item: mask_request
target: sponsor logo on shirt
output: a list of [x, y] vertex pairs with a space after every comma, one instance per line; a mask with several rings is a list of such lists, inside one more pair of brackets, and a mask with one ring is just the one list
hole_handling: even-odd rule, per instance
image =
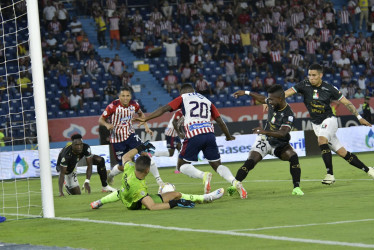
[[188, 128], [190, 132], [191, 131], [198, 129], [209, 128], [211, 127], [211, 123], [209, 122], [204, 122], [206, 123], [200, 123], [188, 125], [190, 126]]

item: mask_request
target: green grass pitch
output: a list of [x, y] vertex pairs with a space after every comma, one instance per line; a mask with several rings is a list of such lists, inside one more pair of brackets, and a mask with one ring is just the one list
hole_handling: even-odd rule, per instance
[[[89, 203], [105, 195], [100, 190], [99, 177], [95, 173], [91, 179], [92, 193], [75, 196], [58, 197], [57, 178], [53, 178], [55, 210], [58, 220], [38, 218], [14, 220], [14, 216], [6, 215], [7, 221], [0, 224], [0, 242], [93, 249], [317, 249], [351, 249], [363, 247], [374, 247], [374, 181], [363, 172], [351, 166], [339, 157], [334, 156], [333, 160], [336, 183], [330, 186], [321, 185], [321, 181], [325, 174], [325, 168], [321, 157], [300, 158], [302, 177], [301, 187], [305, 194], [302, 198], [291, 195], [292, 185], [288, 162], [277, 160], [268, 160], [260, 162], [245, 180], [244, 186], [248, 192], [248, 199], [242, 201], [238, 195], [234, 197], [225, 196], [221, 199], [209, 204], [197, 204], [194, 209], [177, 208], [163, 211], [128, 211], [120, 202], [108, 204], [97, 210], [92, 210]], [[190, 178], [182, 174], [174, 174], [172, 168], [162, 168], [160, 173], [164, 181], [173, 183], [180, 192], [201, 194], [204, 186], [200, 180]], [[21, 194], [29, 189], [36, 190], [40, 189], [40, 180], [32, 180], [28, 186], [26, 181], [17, 181], [18, 206], [22, 207], [26, 204], [40, 205], [40, 193], [32, 193], [30, 200]], [[2, 210], [3, 206], [15, 205], [14, 196], [2, 196], [0, 200], [0, 215], [16, 213], [16, 209], [8, 208]], [[213, 173], [212, 189], [229, 186], [217, 173]], [[370, 167], [373, 163], [373, 153], [360, 153], [358, 157]], [[157, 193], [157, 185], [151, 174], [147, 177], [150, 193]], [[3, 183], [1, 187], [7, 193], [14, 192], [15, 183]], [[234, 175], [242, 163], [230, 163], [229, 166]], [[37, 214], [41, 211], [40, 207], [32, 207], [30, 213]], [[211, 171], [210, 166], [198, 166], [202, 171]], [[114, 187], [120, 184], [120, 176], [116, 176]], [[84, 183], [85, 176], [79, 175], [80, 184]], [[18, 213], [27, 213], [26, 208], [19, 208]]]

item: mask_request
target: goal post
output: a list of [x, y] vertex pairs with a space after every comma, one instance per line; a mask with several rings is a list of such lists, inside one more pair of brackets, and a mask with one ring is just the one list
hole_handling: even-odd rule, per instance
[[29, 49], [31, 62], [34, 96], [36, 123], [37, 133], [38, 149], [40, 169], [41, 188], [42, 198], [43, 217], [47, 218], [51, 218], [55, 217], [52, 180], [50, 155], [49, 138], [46, 103], [45, 92], [43, 66], [41, 44], [41, 40], [39, 20], [38, 1], [36, 0], [26, 0], [28, 25], [29, 29]]

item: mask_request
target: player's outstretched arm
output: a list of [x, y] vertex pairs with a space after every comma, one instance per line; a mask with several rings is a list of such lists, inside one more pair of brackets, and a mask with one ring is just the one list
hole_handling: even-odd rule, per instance
[[252, 130], [254, 134], [262, 134], [264, 135], [273, 137], [278, 138], [282, 138], [286, 137], [286, 136], [290, 131], [291, 130], [290, 127], [284, 126], [282, 126], [279, 130], [275, 131], [271, 131], [265, 130], [260, 127], [255, 128]]
[[236, 98], [240, 97], [238, 96], [248, 95], [254, 98], [259, 102], [263, 104], [267, 103], [266, 102], [266, 96], [259, 94], [255, 92], [240, 90], [238, 91], [237, 91], [232, 95]]
[[108, 130], [112, 130], [114, 126], [111, 124], [105, 121], [104, 117], [102, 116], [100, 116], [99, 120], [99, 124], [106, 127]]
[[172, 122], [174, 128], [177, 133], [179, 138], [182, 139], [186, 138], [185, 137], [185, 135], [183, 131], [181, 131], [181, 127], [178, 126], [178, 120], [175, 120], [175, 118]]
[[291, 88], [290, 88], [286, 90], [285, 93], [285, 98], [286, 98], [295, 94], [296, 92]]
[[140, 122], [145, 122], [160, 116], [166, 112], [168, 112], [172, 111], [172, 109], [169, 105], [165, 105], [165, 106], [159, 108], [153, 112], [149, 115], [143, 118], [139, 118], [141, 117], [134, 119]]
[[373, 126], [368, 121], [360, 116], [357, 110], [353, 104], [347, 99], [343, 96], [339, 101], [346, 106], [346, 107], [352, 114], [356, 116], [360, 123], [361, 124], [367, 126]]
[[[149, 128], [149, 126], [145, 121], [144, 125], [145, 129], [145, 132], [151, 135], [153, 135], [153, 131]], [[145, 118], [145, 114], [139, 109], [138, 114], [140, 118]]]
[[234, 140], [235, 140], [235, 137], [231, 135], [228, 129], [228, 128], [225, 123], [220, 116], [215, 119], [215, 120], [221, 129], [224, 134], [225, 134], [226, 138], [227, 141]]
[[154, 203], [153, 199], [149, 196], [147, 196], [142, 199], [142, 204], [146, 206], [148, 210], [161, 210], [170, 209], [176, 207], [176, 206], [186, 208], [193, 208], [195, 205], [195, 203], [189, 200], [182, 199], [176, 200], [170, 200], [169, 202], [165, 203]]

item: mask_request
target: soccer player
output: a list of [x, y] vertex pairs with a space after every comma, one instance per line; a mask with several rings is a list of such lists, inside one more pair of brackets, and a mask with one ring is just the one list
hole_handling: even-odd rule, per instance
[[[122, 178], [122, 185], [120, 190], [91, 203], [92, 209], [97, 209], [105, 204], [121, 200], [126, 207], [130, 210], [135, 210], [144, 209], [155, 210], [170, 209], [179, 206], [179, 207], [194, 208], [195, 202], [200, 203], [209, 202], [221, 198], [224, 193], [224, 189], [221, 188], [211, 193], [202, 195], [197, 195], [183, 194], [179, 192], [170, 192], [159, 195], [148, 194], [148, 189], [144, 178], [149, 174], [151, 160], [147, 154], [149, 151], [153, 151], [155, 149], [153, 145], [147, 141], [126, 153], [122, 159], [125, 165], [124, 172]], [[132, 160], [137, 153], [141, 154], [134, 163]]]
[[[122, 87], [119, 94], [119, 99], [115, 100], [107, 106], [105, 110], [99, 119], [99, 124], [106, 127], [111, 133], [110, 144], [111, 142], [117, 158], [118, 164], [114, 166], [108, 175], [108, 180], [110, 184], [113, 182], [113, 177], [125, 171], [122, 162], [122, 156], [130, 150], [140, 145], [142, 142], [138, 135], [136, 135], [132, 124], [132, 120], [136, 112], [140, 117], [144, 117], [144, 114], [140, 108], [140, 105], [135, 101], [130, 98], [132, 98], [131, 89], [128, 87]], [[158, 168], [152, 159], [151, 166], [151, 172], [155, 178], [159, 186], [163, 186], [163, 182], [159, 174]], [[145, 131], [148, 133], [153, 133], [145, 122]], [[106, 121], [108, 118], [112, 119], [110, 123]]]
[[350, 112], [355, 115], [361, 124], [367, 126], [371, 126], [371, 124], [361, 117], [352, 103], [342, 95], [343, 94], [332, 85], [322, 80], [323, 72], [322, 66], [318, 64], [312, 64], [308, 70], [308, 78], [300, 82], [293, 87], [285, 91], [286, 98], [297, 93], [301, 94], [304, 98], [304, 103], [311, 117], [313, 130], [318, 138], [318, 143], [321, 150], [323, 160], [326, 167], [327, 173], [321, 184], [329, 185], [335, 183], [335, 178], [333, 172], [332, 156], [331, 149], [353, 166], [366, 172], [370, 177], [374, 178], [374, 167], [367, 167], [364, 163], [360, 161], [356, 155], [346, 150], [337, 138], [336, 134], [338, 127], [337, 119], [334, 115], [330, 106], [331, 100], [336, 100], [345, 105]]
[[[268, 98], [260, 94], [254, 92], [239, 90], [233, 94], [236, 99], [240, 96], [248, 95], [254, 98], [260, 103], [268, 105], [268, 119], [264, 129], [258, 127], [253, 129], [253, 133], [258, 134], [249, 154], [249, 158], [245, 162], [242, 167], [238, 170], [235, 178], [239, 181], [243, 181], [256, 164], [260, 161], [268, 154], [273, 155], [284, 161], [289, 161], [290, 165], [290, 171], [294, 187], [291, 195], [304, 195], [303, 191], [300, 188], [300, 179], [301, 171], [297, 154], [289, 143], [290, 137], [290, 132], [293, 126], [294, 114], [291, 108], [287, 103], [285, 99], [285, 94], [281, 85], [277, 84], [268, 88]], [[235, 187], [229, 187], [228, 192], [232, 195], [235, 191]]]
[[208, 194], [211, 188], [210, 183], [213, 174], [209, 172], [203, 172], [195, 168], [191, 163], [198, 160], [198, 154], [201, 150], [212, 168], [223, 178], [237, 188], [241, 198], [244, 199], [247, 197], [247, 192], [243, 187], [241, 182], [236, 180], [229, 169], [225, 166], [221, 164], [220, 155], [217, 145], [214, 133], [214, 129], [211, 118], [216, 121], [225, 135], [227, 142], [236, 138], [230, 134], [226, 125], [222, 119], [218, 110], [209, 100], [202, 95], [195, 92], [194, 88], [189, 84], [184, 84], [181, 88], [181, 96], [176, 98], [168, 104], [158, 109], [145, 118], [137, 118], [138, 121], [144, 122], [160, 116], [168, 111], [170, 112], [179, 109], [183, 111], [184, 119], [185, 139], [183, 143], [182, 149], [179, 155], [177, 166], [180, 172], [192, 178], [202, 179], [204, 186], [204, 192]]
[[59, 196], [64, 196], [63, 189], [64, 181], [66, 190], [69, 194], [76, 195], [80, 195], [81, 193], [77, 176], [77, 171], [76, 166], [79, 161], [84, 157], [86, 160], [87, 166], [86, 175], [86, 179], [82, 188], [86, 190], [89, 194], [92, 191], [89, 184], [92, 173], [92, 165], [97, 165], [97, 171], [100, 177], [103, 192], [112, 192], [117, 190], [111, 187], [107, 183], [107, 175], [104, 158], [97, 155], [91, 154], [91, 150], [89, 145], [84, 143], [80, 134], [74, 134], [71, 138], [71, 143], [63, 148], [59, 154], [57, 162], [56, 168], [59, 173]]

